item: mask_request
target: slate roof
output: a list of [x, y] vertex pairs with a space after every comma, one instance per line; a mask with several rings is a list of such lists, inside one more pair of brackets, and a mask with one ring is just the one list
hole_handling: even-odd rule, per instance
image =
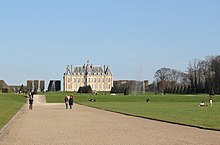
[[105, 67], [89, 65], [87, 64], [88, 65], [79, 66], [75, 66], [73, 70], [68, 65], [67, 68], [66, 73], [64, 75], [70, 74], [73, 75], [112, 75], [111, 70], [110, 72], [110, 67], [108, 66]]

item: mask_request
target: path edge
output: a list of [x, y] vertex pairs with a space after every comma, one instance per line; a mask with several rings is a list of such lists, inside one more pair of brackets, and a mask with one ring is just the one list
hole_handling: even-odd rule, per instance
[[26, 103], [23, 104], [23, 105], [17, 112], [8, 122], [7, 124], [3, 126], [4, 127], [0, 129], [0, 137], [4, 132], [10, 125], [15, 118], [26, 108]]
[[149, 117], [143, 116], [132, 114], [127, 113], [123, 112], [115, 111], [108, 109], [106, 109], [98, 107], [87, 105], [86, 105], [79, 103], [75, 103], [83, 106], [84, 106], [93, 108], [101, 110], [115, 113], [124, 115], [134, 117], [145, 119], [149, 119], [150, 120], [162, 122], [172, 124], [184, 126], [189, 127], [200, 129], [211, 131], [215, 131], [220, 132], [220, 129], [211, 128], [207, 127], [197, 126], [199, 125], [193, 125], [181, 123], [171, 121], [159, 119], [157, 119]]

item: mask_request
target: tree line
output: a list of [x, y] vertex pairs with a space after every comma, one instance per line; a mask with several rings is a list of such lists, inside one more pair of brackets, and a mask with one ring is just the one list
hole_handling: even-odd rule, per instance
[[151, 83], [151, 88], [155, 91], [159, 91], [165, 93], [180, 93], [185, 94], [189, 93], [190, 94], [203, 93], [216, 94], [214, 93], [220, 94], [220, 55], [216, 56], [207, 56], [205, 59], [201, 60], [195, 59], [189, 62], [188, 68], [187, 68], [186, 72], [182, 72], [174, 69], [164, 67], [157, 70], [154, 75], [154, 81], [152, 85]]

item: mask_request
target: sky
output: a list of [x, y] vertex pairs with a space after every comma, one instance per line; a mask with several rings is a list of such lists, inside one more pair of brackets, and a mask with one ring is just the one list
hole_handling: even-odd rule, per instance
[[26, 84], [26, 80], [43, 80], [47, 81], [55, 79], [61, 80], [66, 69], [66, 65], [84, 65], [89, 59], [89, 63], [95, 65], [109, 65], [113, 74], [115, 80], [129, 79], [136, 80], [146, 80], [153, 81], [155, 72], [162, 67], [166, 67], [179, 70], [185, 72], [190, 61], [194, 59], [205, 59], [205, 56], [220, 55], [220, 0], [79, 0], [35, 0], [1, 0], [0, 6], [0, 78], [10, 85], [17, 85]]

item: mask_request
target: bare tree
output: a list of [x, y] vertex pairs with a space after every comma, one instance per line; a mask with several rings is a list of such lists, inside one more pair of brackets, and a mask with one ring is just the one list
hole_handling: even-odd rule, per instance
[[[206, 57], [206, 59], [204, 60], [197, 60], [195, 59], [189, 63], [188, 71], [188, 75], [189, 81], [190, 79], [192, 93], [210, 93], [215, 87], [215, 90], [217, 85], [215, 85], [218, 79], [215, 74], [219, 72], [218, 67], [215, 67], [219, 64], [216, 58], [218, 57]], [[220, 79], [219, 80], [220, 82]]]
[[164, 68], [166, 67], [162, 68], [156, 71], [155, 75], [154, 76], [155, 80], [156, 79], [157, 84], [157, 88], [163, 92], [164, 94], [165, 88], [166, 90], [168, 78], [170, 78], [171, 70], [170, 68]]
[[211, 74], [212, 72], [211, 76], [213, 77], [213, 83], [211, 85], [212, 90], [214, 87], [215, 92], [220, 93], [220, 55], [215, 57], [214, 57], [211, 62]]
[[198, 91], [198, 80], [197, 82], [198, 78], [197, 79], [198, 75], [197, 77], [198, 73], [198, 61], [199, 60], [195, 59], [189, 62], [188, 72], [188, 76], [190, 81], [191, 87], [191, 93], [197, 93]]
[[173, 69], [167, 68], [162, 68], [158, 70], [157, 70], [154, 76], [155, 79], [157, 83], [158, 89], [165, 93], [168, 89], [170, 93], [171, 92], [177, 92], [175, 91], [170, 91], [176, 89], [178, 88], [178, 92], [180, 92], [184, 89], [182, 89], [182, 85], [188, 85], [189, 81], [188, 76], [186, 73]]

